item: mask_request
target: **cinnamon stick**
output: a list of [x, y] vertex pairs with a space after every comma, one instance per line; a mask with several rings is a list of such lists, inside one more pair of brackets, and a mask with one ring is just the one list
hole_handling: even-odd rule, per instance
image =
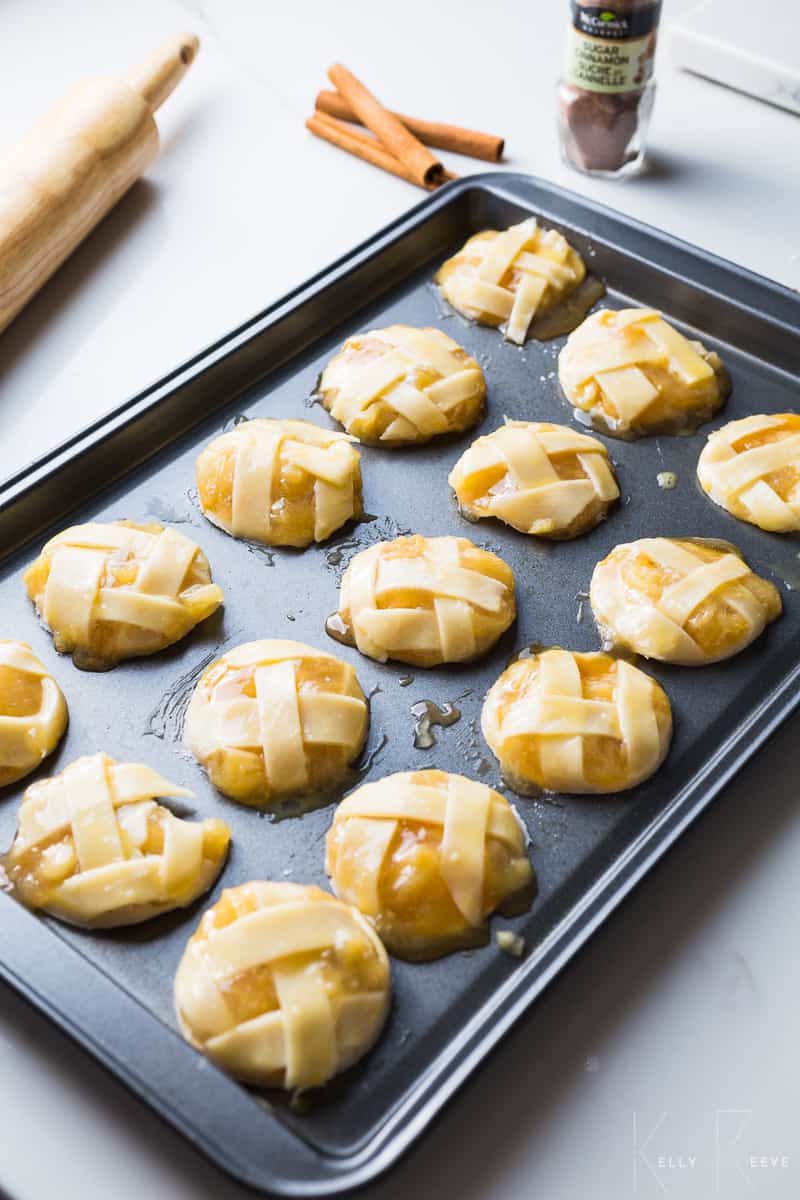
[[[418, 138], [427, 145], [489, 162], [501, 161], [504, 148], [504, 139], [498, 136], [453, 125], [416, 118], [394, 111], [395, 116]], [[354, 122], [359, 119], [339, 92], [323, 89], [317, 95], [316, 108], [321, 112], [338, 119]]]
[[[313, 116], [307, 119], [306, 126], [312, 133], [324, 140], [411, 183], [418, 184], [418, 181], [404, 165], [384, 148], [382, 144], [368, 134], [321, 112], [316, 112]], [[443, 171], [440, 183], [456, 177], [450, 173]], [[440, 184], [433, 183], [419, 185], [430, 191], [435, 190]]]
[[444, 166], [403, 123], [383, 106], [377, 98], [342, 64], [334, 64], [327, 73], [331, 81], [361, 122], [379, 138], [387, 151], [403, 164], [410, 173], [414, 182], [421, 186], [436, 185], [442, 181]]

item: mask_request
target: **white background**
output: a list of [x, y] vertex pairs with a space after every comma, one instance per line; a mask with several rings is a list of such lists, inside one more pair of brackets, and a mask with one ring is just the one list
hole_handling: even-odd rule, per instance
[[[9, 139], [80, 74], [121, 70], [166, 33], [192, 27], [204, 40], [200, 58], [161, 115], [163, 157], [0, 340], [0, 475], [7, 475], [242, 321], [421, 198], [415, 190], [313, 139], [302, 126], [331, 61], [343, 59], [396, 108], [503, 133], [508, 139], [508, 166], [552, 179], [791, 286], [800, 287], [799, 118], [674, 70], [662, 44], [649, 172], [626, 184], [589, 181], [561, 167], [555, 142], [553, 94], [567, 17], [562, 0], [407, 0], [401, 5], [355, 0], [277, 4], [264, 0], [113, 0], [15, 0], [0, 11], [0, 140]], [[570, 967], [414, 1154], [372, 1193], [386, 1200], [442, 1190], [463, 1200], [598, 1197], [796, 1197], [800, 1192], [797, 1023], [800, 819], [795, 789], [796, 722], [772, 743]], [[230, 1198], [241, 1193], [5, 988], [0, 991], [0, 1184], [21, 1200], [57, 1195], [63, 1200]], [[665, 24], [686, 10], [686, 2], [666, 0]], [[467, 161], [452, 164], [462, 173], [480, 168]]]

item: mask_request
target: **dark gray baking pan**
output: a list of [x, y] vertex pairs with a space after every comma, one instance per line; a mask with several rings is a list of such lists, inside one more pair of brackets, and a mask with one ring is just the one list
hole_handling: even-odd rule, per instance
[[[593, 565], [617, 543], [646, 535], [701, 535], [734, 540], [755, 569], [779, 583], [786, 613], [751, 648], [726, 663], [698, 670], [652, 666], [673, 702], [676, 730], [668, 761], [650, 782], [621, 797], [518, 800], [540, 886], [531, 913], [506, 923], [526, 939], [521, 961], [490, 945], [425, 965], [394, 964], [394, 1005], [384, 1034], [371, 1055], [296, 1112], [282, 1096], [256, 1094], [227, 1079], [179, 1038], [171, 1009], [172, 974], [203, 905], [122, 933], [86, 934], [34, 916], [0, 894], [0, 973], [227, 1171], [257, 1188], [281, 1195], [326, 1195], [365, 1183], [399, 1157], [597, 926], [797, 705], [800, 670], [800, 542], [737, 523], [699, 493], [693, 470], [708, 427], [692, 437], [609, 443], [625, 500], [599, 529], [571, 543], [543, 544], [495, 524], [465, 525], [453, 505], [445, 476], [474, 434], [407, 452], [363, 450], [366, 507], [374, 518], [305, 553], [250, 548], [205, 523], [196, 505], [192, 472], [199, 447], [240, 415], [294, 416], [329, 422], [311, 398], [322, 365], [346, 335], [393, 322], [440, 326], [476, 355], [488, 375], [489, 401], [484, 433], [509, 416], [571, 422], [554, 374], [562, 338], [514, 347], [493, 330], [466, 324], [443, 304], [429, 282], [439, 262], [477, 229], [506, 225], [531, 212], [564, 232], [608, 286], [608, 305], [651, 305], [722, 353], [733, 379], [733, 395], [716, 423], [750, 413], [796, 408], [800, 378], [800, 297], [778, 286], [538, 180], [511, 174], [491, 174], [451, 184], [284, 299], [11, 480], [0, 492], [0, 636], [26, 638], [59, 679], [70, 704], [70, 731], [45, 773], [101, 748], [120, 760], [144, 760], [195, 792], [197, 813], [221, 815], [233, 829], [233, 854], [217, 889], [255, 877], [324, 883], [323, 848], [330, 807], [275, 822], [218, 796], [180, 746], [181, 715], [197, 672], [223, 648], [258, 637], [290, 637], [335, 649], [354, 663], [372, 706], [372, 726], [362, 777], [434, 765], [501, 785], [495, 763], [479, 735], [481, 697], [512, 656], [532, 641], [589, 650], [599, 642], [584, 598]], [[71, 522], [110, 518], [153, 519], [180, 525], [205, 548], [226, 597], [225, 608], [172, 650], [100, 675], [83, 674], [57, 656], [24, 595], [20, 573], [45, 535]], [[418, 671], [374, 663], [328, 641], [323, 621], [336, 606], [338, 580], [352, 552], [406, 531], [466, 535], [506, 557], [518, 580], [519, 621], [489, 656], [470, 668]], [[424, 700], [454, 704], [462, 714], [428, 749], [415, 748], [413, 706]], [[0, 796], [0, 846], [10, 843], [21, 785]], [[660, 491], [656, 476], [666, 470], [679, 476], [675, 490]]]

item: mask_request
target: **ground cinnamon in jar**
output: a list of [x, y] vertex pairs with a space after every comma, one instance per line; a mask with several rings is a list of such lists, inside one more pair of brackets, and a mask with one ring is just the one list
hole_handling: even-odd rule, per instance
[[622, 0], [610, 7], [571, 0], [571, 17], [564, 74], [558, 88], [558, 120], [562, 154], [569, 164], [586, 173], [612, 176], [633, 173], [642, 163], [645, 137], [654, 99], [655, 83], [652, 77], [661, 0]]

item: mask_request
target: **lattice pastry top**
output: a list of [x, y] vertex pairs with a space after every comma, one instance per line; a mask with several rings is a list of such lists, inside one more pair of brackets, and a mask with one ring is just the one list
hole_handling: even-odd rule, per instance
[[585, 277], [585, 266], [580, 256], [557, 230], [543, 228], [531, 217], [504, 231], [485, 231], [471, 237], [457, 254], [446, 261], [437, 274], [436, 280], [445, 299], [461, 313], [483, 324], [502, 326], [507, 339], [519, 344], [524, 343], [534, 319], [563, 301]]
[[720, 661], [747, 647], [783, 610], [777, 588], [753, 572], [734, 547], [698, 539], [646, 538], [618, 546], [594, 568], [590, 591], [592, 609], [605, 644], [629, 649], [644, 656], [678, 664], [697, 666]]
[[215, 905], [205, 913], [197, 930], [188, 943], [176, 975], [174, 993], [177, 1016], [184, 1036], [221, 1068], [237, 1078], [256, 1085], [300, 1089], [319, 1086], [360, 1059], [376, 1041], [387, 1015], [390, 995], [390, 969], [385, 950], [375, 932], [358, 911], [317, 888], [290, 883], [252, 882], [224, 891]]
[[363, 514], [359, 452], [348, 435], [323, 429], [307, 421], [256, 419], [241, 423], [212, 441], [198, 456], [196, 471], [199, 499], [206, 517], [231, 535], [270, 544], [303, 547], [326, 539], [346, 522]]
[[412, 959], [427, 959], [486, 941], [486, 920], [493, 911], [518, 912], [530, 902], [535, 879], [526, 851], [526, 834], [513, 808], [500, 794], [483, 784], [458, 775], [429, 770], [392, 775], [361, 787], [340, 802], [327, 837], [326, 867], [337, 896], [355, 905], [374, 922], [380, 936], [393, 954]]
[[509, 421], [491, 434], [479, 438], [465, 451], [448, 476], [461, 509], [473, 517], [495, 517], [522, 532], [553, 539], [574, 537], [597, 525], [620, 494], [604, 445], [598, 440], [564, 426], [538, 422]]
[[427, 442], [436, 435], [458, 433], [475, 425], [483, 416], [486, 387], [482, 368], [454, 340], [438, 329], [396, 325], [349, 338], [324, 370], [319, 383], [319, 396], [332, 416], [361, 441], [390, 447]]
[[181, 532], [158, 525], [120, 521], [106, 524], [95, 523], [73, 526], [50, 539], [24, 576], [28, 592], [44, 622], [52, 632], [57, 651], [72, 654], [76, 666], [94, 670], [106, 669], [127, 658], [152, 654], [177, 641], [223, 604], [222, 590], [212, 582], [208, 561], [198, 546]]
[[267, 805], [289, 795], [323, 793], [342, 781], [348, 766], [363, 748], [368, 726], [368, 707], [353, 667], [331, 654], [297, 642], [278, 640], [260, 640], [241, 645], [227, 652], [204, 671], [196, 687], [187, 710], [184, 738], [195, 757], [205, 766], [215, 786], [234, 799], [251, 805]]
[[633, 665], [604, 653], [577, 653], [555, 648], [516, 661], [503, 673], [487, 695], [482, 714], [482, 734], [499, 761], [504, 780], [519, 794], [535, 794], [542, 789], [572, 793], [609, 793], [632, 788], [656, 772], [668, 751], [672, 728], [670, 700], [656, 681]]
[[738, 518], [771, 532], [795, 532], [800, 530], [800, 415], [792, 413], [758, 415], [731, 422], [709, 435], [708, 441], [699, 458], [697, 472], [700, 484], [713, 501]]
[[42, 909], [66, 922], [82, 926], [107, 928], [136, 923], [189, 904], [211, 887], [223, 867], [230, 839], [228, 827], [220, 820], [189, 821], [179, 818], [155, 800], [159, 796], [189, 797], [193, 794], [168, 782], [152, 769], [140, 764], [118, 763], [103, 753], [78, 759], [57, 776], [34, 783], [26, 791], [19, 811], [17, 833], [3, 865], [18, 897], [31, 908]]
[[66, 702], [59, 686], [28, 644], [20, 641], [0, 640], [0, 787], [13, 783], [31, 772], [52, 752], [65, 732], [68, 718]]
[[689, 341], [653, 310], [632, 308], [616, 311], [603, 309], [589, 316], [569, 337], [559, 356], [559, 380], [568, 400], [600, 430], [613, 435], [629, 437], [691, 429], [711, 418], [724, 402], [730, 390], [729, 380], [718, 355], [697, 341]]
[[478, 548], [465, 538], [413, 536], [376, 544], [353, 557], [343, 577], [335, 622], [329, 619], [327, 630], [343, 640], [353, 640], [361, 653], [382, 662], [392, 659], [423, 667], [472, 660], [487, 651], [516, 618], [513, 572], [498, 556]]

